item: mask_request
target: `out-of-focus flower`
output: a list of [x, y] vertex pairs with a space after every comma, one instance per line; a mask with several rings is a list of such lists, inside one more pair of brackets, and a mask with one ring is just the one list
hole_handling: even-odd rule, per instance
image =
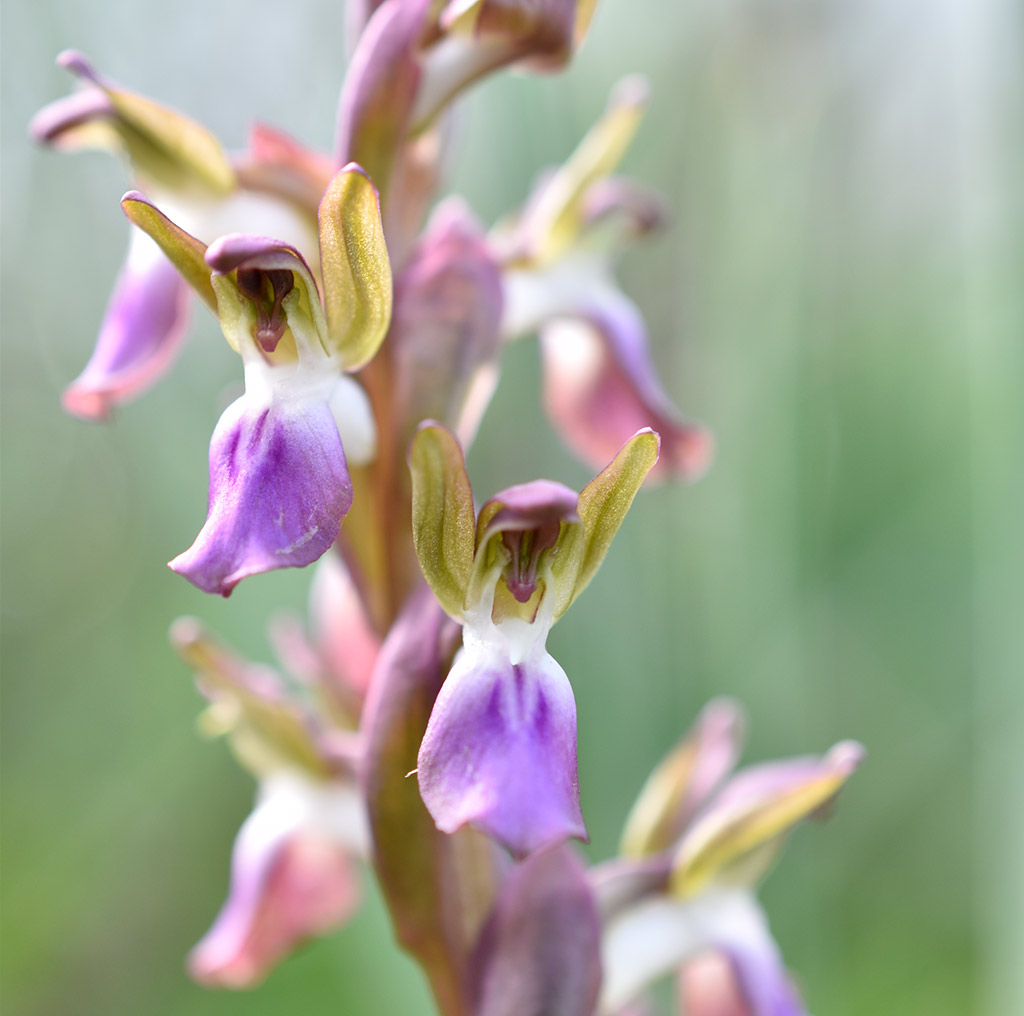
[[395, 284], [395, 309], [389, 344], [395, 364], [396, 401], [402, 416], [401, 430], [406, 444], [416, 426], [424, 419], [435, 419], [454, 430], [464, 448], [469, 446], [496, 384], [503, 300], [500, 275], [481, 228], [463, 201], [452, 197], [438, 206]]
[[374, 455], [374, 424], [364, 392], [345, 372], [358, 369], [374, 356], [386, 332], [391, 312], [391, 277], [375, 188], [358, 166], [347, 166], [333, 178], [320, 203], [320, 266], [322, 297], [311, 269], [297, 249], [277, 240], [240, 234], [225, 235], [206, 248], [136, 192], [122, 200], [128, 219], [151, 236], [181, 273], [217, 312], [226, 339], [244, 360], [246, 393], [223, 412], [210, 445], [210, 488], [207, 520], [192, 547], [169, 564], [201, 589], [226, 595], [245, 576], [275, 568], [310, 564], [332, 546], [353, 498], [345, 451], [356, 461], [366, 461]]
[[619, 289], [612, 272], [615, 253], [629, 241], [650, 231], [663, 219], [660, 199], [637, 185], [610, 175], [624, 154], [638, 126], [648, 97], [644, 81], [629, 77], [613, 92], [608, 109], [563, 166], [544, 174], [518, 218], [498, 226], [492, 240], [503, 263], [506, 295], [504, 331], [509, 338], [538, 333], [542, 347], [545, 408], [569, 447], [593, 467], [604, 462], [630, 433], [649, 425], [662, 435], [662, 455], [652, 477], [699, 478], [710, 462], [713, 441], [704, 426], [685, 420], [665, 393], [652, 362], [646, 328], [638, 307]]
[[442, 146], [436, 142], [437, 129], [453, 101], [463, 90], [490, 72], [512, 64], [538, 71], [553, 71], [563, 66], [584, 36], [595, 3], [591, 0], [451, 0], [437, 4], [427, 0], [370, 0], [350, 7], [350, 26], [361, 30], [340, 96], [336, 144], [337, 165], [354, 160], [365, 167], [382, 192], [389, 242], [401, 262], [437, 178]]
[[[186, 231], [206, 242], [238, 228], [281, 237], [304, 248], [314, 233], [313, 219], [308, 214], [309, 193], [323, 168], [312, 154], [267, 128], [254, 129], [252, 150], [236, 166], [211, 133], [184, 115], [128, 91], [102, 77], [81, 54], [67, 50], [57, 61], [80, 79], [81, 90], [42, 109], [29, 128], [35, 139], [63, 151], [101, 149], [125, 157], [136, 184]], [[106, 419], [115, 407], [137, 396], [157, 380], [172, 363], [187, 329], [189, 313], [188, 288], [152, 239], [133, 228], [128, 253], [101, 327], [94, 353], [82, 374], [66, 390], [63, 403], [68, 411], [88, 419]]]
[[736, 1016], [801, 1016], [805, 1010], [790, 981], [753, 890], [774, 862], [791, 828], [802, 819], [823, 816], [864, 755], [860, 744], [842, 741], [821, 757], [794, 758], [745, 768], [722, 784], [738, 755], [741, 724], [737, 706], [721, 699], [706, 707], [694, 729], [652, 774], [627, 822], [623, 840], [623, 858], [594, 870], [593, 877], [604, 920], [602, 1015], [619, 1013], [657, 979], [680, 969], [687, 961], [713, 951], [729, 961], [728, 978], [718, 969], [713, 980], [683, 977], [684, 993], [703, 1001], [696, 1013], [715, 1012], [711, 1002], [742, 999], [744, 1008]]
[[189, 970], [198, 981], [211, 986], [242, 988], [258, 984], [280, 960], [305, 940], [337, 927], [349, 917], [360, 900], [356, 861], [366, 857], [368, 841], [364, 807], [357, 788], [359, 744], [356, 732], [324, 728], [297, 688], [289, 688], [272, 669], [250, 664], [222, 646], [191, 619], [181, 619], [172, 630], [172, 643], [196, 674], [198, 686], [211, 703], [201, 723], [209, 734], [226, 734], [239, 760], [259, 781], [256, 806], [239, 830], [232, 855], [230, 892], [219, 916], [189, 957]]
[[591, 580], [642, 481], [658, 458], [658, 436], [647, 430], [629, 439], [609, 466], [579, 494], [552, 481], [537, 481], [503, 490], [475, 512], [462, 452], [455, 437], [440, 425], [428, 421], [418, 431], [409, 450], [413, 484], [413, 536], [420, 565], [442, 607], [463, 625], [463, 645], [437, 698], [418, 755], [418, 779], [423, 800], [440, 829], [449, 833], [470, 822], [522, 855], [573, 836], [585, 838], [577, 777], [575, 701], [566, 674], [546, 650], [547, 631]]
[[570, 846], [565, 844], [532, 854], [508, 872], [471, 958], [470, 1011], [474, 1016], [593, 1016], [601, 981], [600, 924], [596, 903], [585, 869]]

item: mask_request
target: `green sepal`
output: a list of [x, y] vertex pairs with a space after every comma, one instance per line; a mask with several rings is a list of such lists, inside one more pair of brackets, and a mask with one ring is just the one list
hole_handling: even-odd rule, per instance
[[84, 57], [76, 53], [65, 53], [60, 61], [69, 71], [102, 91], [110, 101], [114, 114], [110, 123], [131, 163], [140, 176], [164, 187], [181, 191], [196, 183], [217, 195], [226, 195], [237, 187], [235, 171], [221, 145], [213, 134], [197, 122], [172, 109], [112, 84], [99, 75]]
[[171, 641], [180, 657], [194, 671], [198, 685], [212, 703], [200, 718], [200, 728], [210, 736], [226, 735], [235, 754], [243, 766], [259, 778], [287, 768], [297, 768], [314, 777], [327, 778], [333, 770], [315, 742], [310, 715], [289, 693], [280, 678], [267, 668], [255, 666], [222, 645], [195, 618], [180, 618], [171, 629]]
[[324, 194], [319, 207], [319, 238], [328, 341], [331, 351], [339, 354], [346, 370], [354, 371], [372, 359], [383, 341], [390, 323], [392, 307], [392, 273], [384, 236], [377, 191], [367, 175], [358, 165], [350, 164], [336, 174]]
[[421, 569], [443, 609], [453, 618], [462, 619], [474, 558], [475, 515], [472, 492], [467, 474], [462, 450], [455, 436], [444, 426], [434, 421], [426, 421], [421, 424], [410, 445], [408, 461], [412, 477], [412, 528], [414, 545]]
[[[587, 586], [598, 569], [615, 535], [646, 476], [657, 462], [661, 438], [653, 431], [646, 428], [627, 441], [610, 464], [580, 492], [577, 512], [582, 523], [581, 533], [565, 534], [565, 540], [560, 539], [558, 553], [553, 557], [552, 566], [558, 598], [554, 615], [557, 619]], [[575, 570], [575, 582], [567, 581]]]
[[211, 280], [211, 271], [205, 260], [206, 245], [179, 227], [137, 191], [130, 191], [122, 199], [121, 204], [125, 214], [130, 221], [153, 239], [182, 276], [213, 311], [218, 313], [218, 302]]

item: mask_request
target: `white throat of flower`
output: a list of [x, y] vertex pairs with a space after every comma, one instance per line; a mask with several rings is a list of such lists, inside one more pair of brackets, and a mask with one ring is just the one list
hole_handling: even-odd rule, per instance
[[546, 653], [546, 638], [554, 621], [555, 597], [553, 589], [554, 578], [550, 566], [544, 567], [541, 577], [544, 587], [535, 618], [531, 622], [517, 617], [507, 617], [496, 624], [492, 618], [493, 604], [497, 584], [501, 579], [502, 566], [494, 566], [484, 580], [484, 592], [477, 604], [463, 612], [463, 645], [470, 653], [475, 648], [487, 648], [490, 652], [499, 646], [514, 666], [538, 653]]

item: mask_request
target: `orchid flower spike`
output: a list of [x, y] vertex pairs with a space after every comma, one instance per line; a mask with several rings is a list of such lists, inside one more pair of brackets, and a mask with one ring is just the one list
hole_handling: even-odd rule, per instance
[[[188, 232], [207, 242], [234, 229], [266, 232], [304, 247], [313, 233], [310, 218], [300, 212], [297, 181], [313, 175], [313, 157], [295, 145], [285, 152], [280, 136], [261, 128], [254, 133], [253, 152], [238, 169], [209, 130], [183, 115], [106, 80], [79, 52], [65, 51], [57, 61], [80, 80], [81, 90], [42, 109], [33, 120], [29, 131], [36, 140], [62, 151], [101, 149], [125, 158], [134, 182]], [[83, 372], [66, 390], [62, 401], [69, 412], [87, 419], [107, 419], [115, 408], [140, 394], [164, 374], [174, 360], [187, 330], [189, 315], [188, 286], [145, 232], [132, 228], [126, 260], [110, 301], [92, 357]], [[272, 154], [267, 138], [280, 141]]]
[[435, 703], [418, 756], [420, 794], [439, 828], [449, 833], [471, 822], [521, 856], [571, 837], [586, 838], [578, 799], [575, 699], [565, 673], [545, 649], [548, 630], [592, 579], [645, 476], [657, 462], [659, 438], [649, 429], [633, 436], [604, 470], [580, 494], [546, 479], [512, 487], [492, 497], [476, 514], [461, 449], [456, 438], [441, 425], [428, 421], [421, 426], [411, 445], [413, 535], [420, 567], [444, 610], [463, 625], [463, 645]]
[[368, 831], [357, 784], [358, 742], [353, 732], [343, 746], [336, 730], [327, 735], [301, 700], [271, 669], [250, 664], [220, 645], [194, 619], [179, 619], [170, 635], [177, 651], [195, 672], [199, 690], [211, 701], [201, 723], [208, 734], [226, 734], [239, 760], [259, 779], [256, 806], [239, 830], [232, 855], [230, 895], [209, 931], [190, 953], [188, 970], [197, 981], [212, 987], [246, 988], [258, 984], [281, 959], [309, 937], [337, 928], [354, 912], [359, 900], [358, 862], [368, 855]]
[[[712, 950], [728, 961], [729, 982], [714, 990], [741, 998], [747, 1016], [805, 1016], [805, 1009], [793, 988], [754, 891], [775, 860], [790, 830], [802, 819], [823, 817], [850, 775], [864, 758], [863, 748], [855, 742], [840, 742], [821, 757], [795, 758], [753, 766], [726, 780], [739, 754], [743, 725], [739, 708], [729, 700], [715, 700], [704, 709], [691, 732], [655, 770], [629, 816], [623, 838], [623, 858], [595, 869], [592, 875], [604, 922], [601, 1016], [619, 1014], [659, 977], [685, 970], [687, 962]], [[684, 989], [692, 993], [695, 986], [683, 977]]]
[[359, 369], [374, 356], [388, 328], [393, 290], [376, 191], [359, 166], [345, 167], [333, 178], [321, 201], [319, 238], [322, 294], [307, 262], [296, 248], [277, 240], [238, 234], [223, 236], [206, 248], [135, 191], [121, 202], [131, 222], [152, 237], [183, 276], [218, 314], [226, 340], [241, 356], [245, 372], [245, 394], [224, 411], [211, 439], [208, 518], [192, 547], [169, 564], [201, 589], [227, 596], [242, 577], [277, 568], [308, 565], [333, 545], [353, 497], [345, 450], [356, 462], [367, 462], [374, 454], [375, 429], [365, 392], [344, 373]]
[[635, 135], [647, 103], [647, 85], [641, 78], [623, 80], [612, 94], [608, 109], [563, 166], [544, 175], [517, 220], [499, 225], [491, 239], [504, 265], [505, 303], [504, 333], [508, 339], [538, 333], [541, 343], [546, 411], [569, 447], [592, 467], [604, 462], [630, 433], [648, 425], [662, 434], [662, 455], [651, 477], [695, 480], [710, 463], [713, 443], [707, 428], [684, 419], [663, 390], [651, 357], [645, 322], [637, 306], [620, 290], [612, 274], [614, 254], [629, 241], [654, 229], [664, 218], [660, 199], [633, 183], [611, 176]]

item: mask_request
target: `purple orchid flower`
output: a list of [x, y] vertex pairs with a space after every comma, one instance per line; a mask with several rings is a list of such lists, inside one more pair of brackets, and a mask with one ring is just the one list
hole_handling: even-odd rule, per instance
[[226, 734], [239, 760], [259, 781], [256, 806], [239, 830], [232, 855], [229, 896], [209, 931], [189, 954], [189, 971], [196, 980], [213, 987], [246, 988], [258, 984], [281, 959], [308, 938], [340, 926], [355, 911], [360, 897], [357, 863], [367, 856], [369, 845], [364, 808], [358, 789], [359, 744], [355, 729], [329, 728], [273, 670], [248, 663], [215, 641], [195, 620], [186, 618], [177, 621], [170, 636], [179, 653], [195, 672], [198, 687], [211, 703], [201, 723], [209, 734]]
[[609, 466], [579, 494], [551, 481], [537, 481], [503, 490], [475, 513], [462, 453], [456, 438], [439, 424], [428, 422], [419, 429], [409, 452], [413, 483], [413, 535], [421, 568], [443, 608], [463, 625], [463, 645], [437, 698], [419, 751], [418, 776], [422, 798], [441, 831], [451, 832], [470, 822], [522, 855], [586, 833], [580, 809], [577, 771], [575, 702], [566, 674], [546, 650], [547, 632], [593, 576], [642, 481], [657, 460], [658, 436], [647, 430], [629, 440]]
[[307, 262], [295, 248], [277, 240], [238, 234], [223, 235], [207, 249], [137, 193], [129, 193], [122, 203], [128, 217], [155, 240], [185, 278], [218, 313], [226, 339], [243, 358], [246, 393], [224, 412], [211, 439], [209, 504], [206, 522], [193, 545], [169, 564], [202, 590], [227, 596], [242, 577], [277, 568], [308, 565], [333, 545], [353, 499], [346, 454], [363, 463], [374, 456], [374, 424], [363, 389], [344, 373], [362, 367], [378, 349], [390, 320], [391, 278], [374, 187], [359, 167], [349, 166], [334, 177], [320, 205], [320, 259], [323, 295]]
[[505, 266], [506, 313], [503, 329], [509, 339], [538, 332], [541, 340], [545, 408], [568, 446], [585, 461], [596, 466], [606, 460], [628, 435], [647, 425], [662, 434], [662, 455], [651, 478], [697, 479], [709, 465], [714, 444], [706, 428], [683, 418], [662, 387], [652, 360], [645, 323], [639, 309], [618, 287], [612, 275], [612, 254], [624, 243], [653, 229], [662, 220], [661, 202], [638, 186], [609, 176], [629, 145], [646, 104], [646, 84], [633, 77], [619, 84], [604, 115], [561, 168], [544, 175], [517, 221], [498, 227], [492, 238]]
[[653, 773], [628, 818], [623, 838], [623, 858], [595, 869], [592, 878], [601, 903], [604, 927], [601, 1016], [621, 1013], [656, 979], [684, 969], [688, 962], [713, 950], [728, 963], [727, 983], [701, 985], [684, 977], [684, 992], [705, 999], [715, 990], [725, 999], [741, 999], [743, 1008], [736, 1016], [805, 1016], [805, 1008], [793, 987], [753, 889], [770, 868], [792, 827], [802, 819], [823, 816], [864, 755], [857, 742], [840, 742], [823, 756], [790, 759], [751, 767], [726, 780], [738, 754], [743, 725], [737, 705], [720, 699], [704, 709], [693, 730]]
[[[297, 145], [285, 155], [280, 144], [275, 151], [275, 175], [271, 178], [265, 143], [256, 147], [237, 171], [215, 137], [199, 124], [177, 112], [123, 89], [100, 75], [81, 54], [67, 50], [57, 62], [79, 78], [83, 90], [47, 106], [33, 119], [29, 132], [38, 141], [66, 152], [95, 147], [126, 157], [135, 181], [188, 232], [207, 243], [220, 235], [240, 228], [284, 237], [302, 247], [313, 236], [309, 218], [298, 211], [296, 177], [313, 174], [310, 157], [301, 157]], [[93, 354], [82, 374], [65, 391], [63, 402], [68, 412], [92, 420], [108, 419], [115, 408], [143, 393], [171, 367], [184, 338], [189, 320], [188, 287], [156, 244], [133, 228], [126, 260], [106, 313]]]

